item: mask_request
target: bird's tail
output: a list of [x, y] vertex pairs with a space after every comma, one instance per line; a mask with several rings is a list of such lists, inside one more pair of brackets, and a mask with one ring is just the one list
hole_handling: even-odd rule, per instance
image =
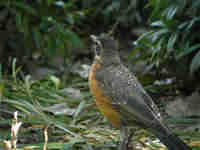
[[158, 127], [154, 128], [151, 128], [150, 130], [158, 139], [159, 137], [159, 139], [168, 149], [169, 150], [192, 150], [192, 148], [191, 148], [186, 144], [178, 137], [171, 132], [167, 127], [160, 125], [158, 129]]

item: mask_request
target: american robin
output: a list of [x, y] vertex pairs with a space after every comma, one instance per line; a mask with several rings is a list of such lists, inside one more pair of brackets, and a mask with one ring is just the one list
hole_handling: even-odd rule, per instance
[[105, 34], [100, 35], [102, 36], [97, 36], [91, 35], [93, 42], [93, 47], [95, 50], [95, 59], [90, 72], [89, 77], [89, 84], [91, 92], [95, 99], [96, 104], [105, 117], [111, 122], [113, 126], [119, 127], [122, 140], [120, 148], [122, 150], [127, 150], [127, 128], [135, 125], [143, 128], [149, 131], [155, 135], [169, 150], [192, 150], [189, 146], [185, 144], [182, 140], [172, 133], [170, 129], [165, 125], [157, 107], [149, 95], [145, 91], [134, 75], [123, 65], [118, 54], [117, 48], [117, 43], [114, 38]]

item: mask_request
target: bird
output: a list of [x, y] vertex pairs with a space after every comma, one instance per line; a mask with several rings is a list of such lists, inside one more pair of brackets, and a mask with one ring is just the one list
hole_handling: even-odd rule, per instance
[[95, 100], [97, 106], [102, 114], [110, 121], [112, 125], [120, 129], [120, 135], [121, 139], [120, 150], [128, 150], [128, 128], [135, 126], [140, 127], [152, 133], [156, 137], [170, 150], [193, 150], [185, 143], [177, 136], [176, 136], [166, 124], [163, 118], [160, 113], [158, 108], [152, 99], [144, 89], [137, 79], [135, 75], [123, 64], [120, 58], [118, 50], [118, 43], [113, 37], [105, 33], [98, 36], [94, 35], [90, 35], [92, 42], [92, 48], [95, 52], [95, 56], [89, 75], [89, 85], [91, 93]]

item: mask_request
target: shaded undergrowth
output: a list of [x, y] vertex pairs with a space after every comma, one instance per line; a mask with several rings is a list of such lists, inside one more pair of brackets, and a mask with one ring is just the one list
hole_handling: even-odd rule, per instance
[[[18, 135], [18, 147], [24, 149], [42, 149], [44, 141], [43, 130], [48, 126], [48, 139], [47, 149], [85, 149], [89, 150], [98, 149], [96, 150], [105, 149], [111, 150], [113, 149], [117, 149], [120, 141], [119, 130], [111, 127], [107, 121], [99, 112], [90, 94], [88, 86], [88, 81], [83, 79], [76, 79], [71, 81], [70, 85], [63, 85], [60, 79], [54, 76], [47, 76], [40, 80], [31, 80], [31, 76], [28, 75], [19, 80], [17, 76], [19, 69], [15, 69], [15, 64], [13, 64], [13, 71], [12, 76], [1, 76], [2, 78], [0, 85], [0, 99], [1, 97], [0, 106], [0, 140], [1, 142], [0, 147], [3, 147], [2, 141], [10, 138], [10, 126], [13, 112], [18, 111], [19, 121], [23, 123]], [[141, 129], [137, 129], [134, 137], [133, 144], [137, 149], [141, 149], [141, 147], [145, 147], [149, 149], [159, 149], [157, 148], [163, 149], [160, 143], [152, 142], [156, 139], [151, 134]], [[199, 138], [199, 134], [196, 132], [181, 132], [180, 130], [176, 132], [191, 145], [196, 146], [200, 145]], [[184, 123], [171, 118], [171, 123], [173, 124]], [[71, 91], [71, 96], [68, 92], [69, 87]], [[76, 93], [80, 90], [80, 92]]]

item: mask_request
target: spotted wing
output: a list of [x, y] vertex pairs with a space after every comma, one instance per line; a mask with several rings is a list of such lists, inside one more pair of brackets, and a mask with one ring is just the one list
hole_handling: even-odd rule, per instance
[[162, 120], [160, 116], [160, 114], [157, 107], [154, 103], [151, 98], [144, 90], [140, 84], [137, 80], [134, 75], [131, 74], [127, 68], [122, 65], [123, 66], [118, 66], [110, 68], [108, 67], [105, 69], [99, 72], [97, 77], [96, 77], [100, 82], [99, 81], [100, 86], [105, 94], [111, 101], [112, 105], [116, 108], [120, 115], [121, 119], [124, 123], [130, 125], [130, 124], [134, 124], [143, 125], [144, 126], [153, 124], [158, 121], [160, 122]]

